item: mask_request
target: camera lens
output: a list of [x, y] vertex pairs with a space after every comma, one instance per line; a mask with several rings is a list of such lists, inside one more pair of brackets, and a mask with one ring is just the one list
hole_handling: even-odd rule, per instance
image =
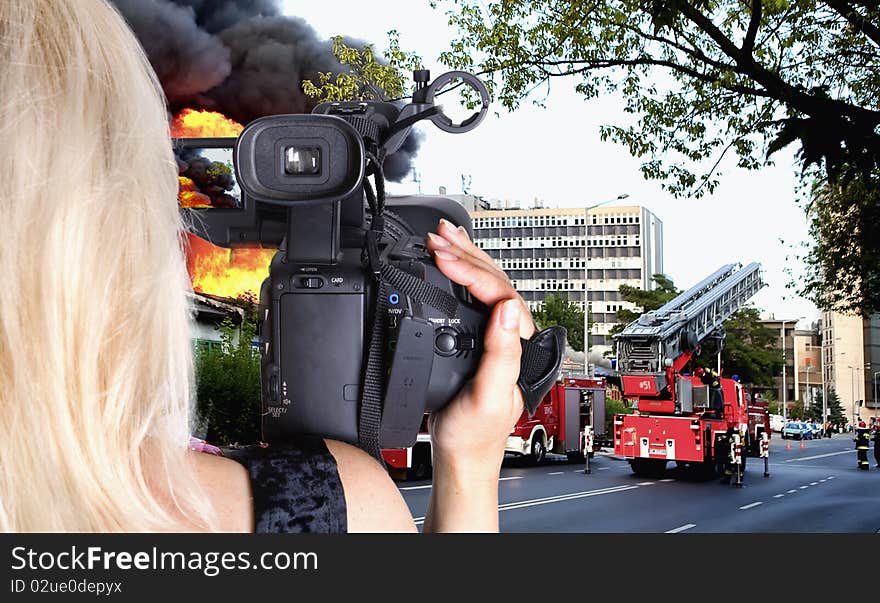
[[316, 147], [297, 147], [294, 146], [285, 148], [285, 173], [291, 175], [313, 175], [320, 174], [321, 168], [321, 155], [320, 148]]

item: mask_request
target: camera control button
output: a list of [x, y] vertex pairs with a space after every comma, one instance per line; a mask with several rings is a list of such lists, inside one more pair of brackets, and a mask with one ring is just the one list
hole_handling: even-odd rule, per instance
[[443, 327], [435, 330], [435, 338], [434, 345], [436, 353], [442, 356], [450, 356], [456, 353], [458, 344], [455, 330], [448, 327]]
[[458, 337], [458, 350], [468, 351], [476, 349], [476, 341], [473, 335], [467, 334], [460, 334]]
[[300, 281], [301, 288], [316, 289], [323, 287], [323, 280], [319, 277], [304, 277]]

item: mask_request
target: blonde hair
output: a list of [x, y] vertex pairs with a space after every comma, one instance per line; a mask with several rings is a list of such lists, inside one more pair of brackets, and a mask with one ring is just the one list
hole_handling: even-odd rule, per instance
[[188, 460], [192, 373], [188, 293], [190, 289], [181, 242], [181, 224], [176, 203], [177, 171], [169, 140], [167, 117], [162, 90], [139, 44], [119, 14], [103, 0], [0, 0], [0, 529], [7, 531], [151, 531], [213, 528], [215, 519]]

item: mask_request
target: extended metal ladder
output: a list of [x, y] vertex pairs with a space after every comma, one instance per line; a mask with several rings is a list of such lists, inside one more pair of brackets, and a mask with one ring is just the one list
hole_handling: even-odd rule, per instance
[[658, 309], [645, 313], [614, 337], [617, 343], [618, 371], [622, 373], [639, 372], [661, 372], [682, 354], [697, 347], [699, 343], [714, 333], [722, 333], [723, 322], [739, 309], [764, 286], [759, 263], [754, 262], [741, 269], [739, 264], [728, 264]]

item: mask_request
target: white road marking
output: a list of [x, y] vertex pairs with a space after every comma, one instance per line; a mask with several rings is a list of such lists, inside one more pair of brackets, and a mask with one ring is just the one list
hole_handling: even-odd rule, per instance
[[665, 533], [670, 534], [679, 533], [697, 526], [695, 525], [697, 524], [686, 524], [681, 526], [665, 532]]
[[796, 493], [797, 491], [796, 489], [792, 489], [786, 492], [790, 494], [792, 493]]
[[820, 455], [816, 455], [791, 459], [788, 459], [782, 462], [788, 463], [793, 462], [799, 462], [816, 459], [829, 457], [848, 453], [855, 452], [855, 450], [843, 450], [845, 451], [824, 454]]
[[824, 483], [828, 480], [824, 479], [819, 480], [820, 483]]
[[664, 478], [666, 479], [661, 479], [660, 482], [666, 483], [675, 481], [671, 478]]
[[602, 467], [597, 469], [600, 471], [603, 470], [607, 470], [610, 468], [608, 467]]
[[[549, 497], [537, 499], [526, 500], [499, 505], [498, 510], [499, 512], [512, 510], [529, 507], [568, 501], [577, 499], [621, 492], [639, 488], [635, 485], [630, 486], [618, 486]], [[424, 523], [425, 517], [414, 517], [415, 524], [420, 525]]]
[[564, 473], [561, 471], [557, 471], [559, 472], [552, 472], [546, 474], [548, 475], [560, 475]]
[[818, 482], [812, 482], [808, 485], [813, 486], [818, 485]]
[[829, 480], [834, 479], [835, 476], [829, 476], [827, 479]]
[[641, 482], [636, 485], [641, 486], [647, 486], [652, 485], [655, 483], [653, 482]]
[[810, 486], [807, 485], [803, 485], [805, 486], [802, 486], [798, 489], [804, 490], [802, 489], [806, 489]]
[[741, 510], [745, 510], [756, 507], [763, 504], [763, 502], [759, 501], [747, 505], [741, 506], [738, 508]]
[[785, 496], [784, 494], [778, 494], [773, 496], [775, 497], [773, 498], [781, 498]]
[[[427, 484], [427, 485], [403, 487], [399, 487], [399, 490], [404, 491], [417, 490], [424, 489], [428, 489], [432, 488], [432, 484]], [[516, 480], [524, 478], [521, 476], [511, 476], [509, 477], [503, 477], [499, 478], [499, 481]]]

